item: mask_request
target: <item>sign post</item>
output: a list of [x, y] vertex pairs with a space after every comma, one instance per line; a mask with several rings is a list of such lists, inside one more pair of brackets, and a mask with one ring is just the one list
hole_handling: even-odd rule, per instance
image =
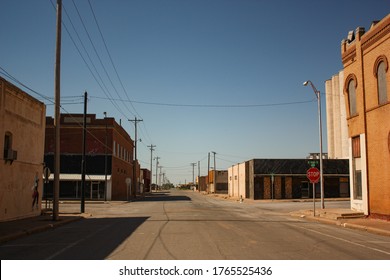
[[319, 181], [320, 177], [320, 172], [317, 168], [313, 167], [309, 169], [308, 169], [306, 174], [307, 176], [307, 177], [313, 185], [313, 216], [315, 216], [315, 184]]

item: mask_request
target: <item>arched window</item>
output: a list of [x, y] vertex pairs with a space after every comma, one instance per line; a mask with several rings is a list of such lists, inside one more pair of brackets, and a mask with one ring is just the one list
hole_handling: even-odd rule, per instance
[[383, 56], [382, 56], [377, 59], [375, 72], [377, 79], [378, 105], [386, 104], [388, 101], [387, 86], [387, 82], [386, 75], [388, 68], [387, 59]]
[[357, 111], [356, 96], [356, 84], [355, 79], [351, 78], [349, 80], [348, 78], [347, 90], [349, 101], [349, 112], [351, 117], [357, 115]]

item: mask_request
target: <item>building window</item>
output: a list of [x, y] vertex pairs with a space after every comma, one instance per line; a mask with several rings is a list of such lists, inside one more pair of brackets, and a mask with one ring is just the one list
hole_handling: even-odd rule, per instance
[[355, 170], [354, 173], [354, 199], [362, 199], [362, 177], [361, 170]]
[[116, 156], [116, 143], [117, 142], [113, 141], [113, 156]]
[[361, 157], [360, 140], [360, 136], [356, 137], [353, 137], [352, 140], [352, 157], [355, 158], [359, 158]]
[[349, 106], [350, 117], [357, 115], [356, 96], [356, 84], [354, 79], [350, 79], [348, 83], [348, 88]]
[[6, 162], [9, 161], [10, 161], [12, 165], [12, 162], [17, 159], [17, 153], [16, 151], [12, 149], [13, 136], [12, 133], [8, 132], [6, 132], [4, 138], [3, 157], [3, 158]]
[[376, 74], [377, 78], [378, 99], [379, 106], [380, 105], [385, 104], [388, 102], [387, 91], [387, 84], [386, 77], [387, 67], [387, 63], [384, 60], [380, 61], [378, 65]]
[[361, 153], [360, 136], [357, 136], [352, 138], [352, 153], [353, 173], [353, 178], [354, 176], [353, 184], [353, 195], [354, 199], [362, 200], [362, 184], [361, 157]]
[[12, 149], [12, 134], [10, 132], [6, 132], [5, 134], [4, 141], [4, 150], [8, 150]]

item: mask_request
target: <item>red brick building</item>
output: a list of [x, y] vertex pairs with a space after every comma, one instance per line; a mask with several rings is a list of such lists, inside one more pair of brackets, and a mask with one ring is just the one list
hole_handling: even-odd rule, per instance
[[[140, 174], [140, 168], [138, 163], [136, 167], [136, 176], [133, 175], [133, 154], [134, 142], [124, 128], [116, 122], [114, 118], [97, 119], [95, 114], [88, 114], [86, 118], [87, 122], [86, 145], [86, 179], [85, 198], [93, 200], [129, 200], [132, 196], [132, 189], [134, 185], [135, 179], [139, 182]], [[83, 127], [83, 114], [62, 114], [60, 122], [60, 162], [60, 199], [78, 199], [81, 195], [81, 170]], [[54, 134], [55, 130], [54, 125], [54, 119], [47, 116], [46, 122], [45, 163], [53, 173], [54, 151], [55, 143]], [[45, 193], [50, 197], [52, 190], [52, 180]]]

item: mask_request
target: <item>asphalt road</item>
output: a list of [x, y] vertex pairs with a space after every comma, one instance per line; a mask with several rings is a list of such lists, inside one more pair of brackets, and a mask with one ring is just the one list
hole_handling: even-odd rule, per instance
[[[296, 202], [264, 203], [240, 203], [235, 201], [218, 199], [194, 192], [173, 190], [169, 192], [154, 193], [143, 200], [132, 202], [112, 202], [104, 204], [86, 204], [86, 210], [91, 216], [76, 222], [48, 231], [35, 234], [0, 245], [0, 259], [5, 260], [13, 259], [20, 260], [24, 259], [97, 260], [105, 259], [134, 260], [190, 260], [226, 260], [252, 259], [257, 260], [336, 260], [340, 259], [355, 260], [368, 259], [373, 260], [390, 259], [390, 238], [361, 231], [353, 230], [291, 217], [288, 212], [312, 207], [311, 203]], [[64, 204], [59, 207], [62, 212], [79, 212], [79, 204]], [[335, 207], [346, 207], [344, 202], [332, 202]]]

